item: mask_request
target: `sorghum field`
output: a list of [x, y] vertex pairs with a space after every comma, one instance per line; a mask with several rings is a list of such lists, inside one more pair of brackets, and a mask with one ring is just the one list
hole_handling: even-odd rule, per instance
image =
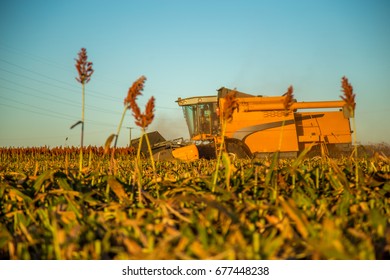
[[117, 149], [105, 154], [103, 148], [84, 148], [83, 169], [79, 170], [79, 150], [71, 148], [56, 148], [0, 149], [0, 258], [5, 259], [247, 259], [388, 259], [390, 255], [390, 161], [387, 156], [378, 154], [368, 157], [342, 157], [335, 159], [320, 157], [289, 159], [270, 158], [247, 160], [236, 160], [224, 157], [221, 161], [216, 185], [212, 184], [217, 161], [199, 160], [190, 162], [164, 161], [156, 162], [153, 169], [149, 157], [140, 161], [141, 169], [137, 168], [135, 156], [128, 149]]

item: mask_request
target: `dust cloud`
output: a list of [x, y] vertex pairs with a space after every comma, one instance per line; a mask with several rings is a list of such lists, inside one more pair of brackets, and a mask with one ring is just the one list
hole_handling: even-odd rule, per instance
[[176, 115], [161, 114], [157, 114], [153, 122], [147, 132], [158, 131], [166, 140], [170, 140], [182, 137], [184, 139], [189, 139], [189, 135], [187, 126], [183, 115], [178, 114]]

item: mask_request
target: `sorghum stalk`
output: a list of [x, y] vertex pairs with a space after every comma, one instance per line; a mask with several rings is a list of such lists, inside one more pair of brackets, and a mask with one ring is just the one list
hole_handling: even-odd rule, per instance
[[82, 86], [82, 101], [81, 132], [80, 156], [79, 168], [82, 172], [83, 156], [84, 136], [85, 114], [85, 84], [89, 82], [92, 75], [94, 71], [92, 67], [93, 63], [87, 61], [88, 58], [86, 49], [85, 48], [81, 48], [80, 52], [78, 54], [78, 58], [76, 59], [76, 63], [75, 65], [78, 72], [78, 77], [76, 77], [76, 79]]

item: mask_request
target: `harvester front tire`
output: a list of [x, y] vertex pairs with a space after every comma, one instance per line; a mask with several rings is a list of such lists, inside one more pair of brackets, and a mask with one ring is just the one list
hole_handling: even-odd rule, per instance
[[252, 158], [252, 154], [250, 150], [246, 144], [241, 141], [237, 139], [231, 138], [226, 138], [225, 141], [226, 151], [230, 154], [236, 155], [235, 156], [236, 158], [243, 159], [248, 159]]

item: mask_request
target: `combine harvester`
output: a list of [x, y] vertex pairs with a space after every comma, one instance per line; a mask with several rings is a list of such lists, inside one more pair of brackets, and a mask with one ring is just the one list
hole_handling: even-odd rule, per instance
[[[284, 102], [285, 96], [256, 96], [236, 91], [236, 95], [240, 110], [234, 112], [232, 122], [227, 123], [225, 137], [225, 150], [239, 158], [251, 158], [255, 156], [267, 156], [280, 150], [280, 156], [295, 157], [306, 148], [314, 144], [317, 150], [327, 154], [349, 151], [351, 147], [351, 132], [349, 117], [343, 109], [346, 103], [342, 100], [332, 101], [298, 102], [294, 100], [289, 113], [285, 114]], [[185, 160], [192, 160], [200, 158], [216, 158], [216, 144], [221, 143], [221, 119], [225, 97], [231, 90], [223, 87], [218, 90], [218, 96], [203, 96], [184, 98], [178, 98], [177, 103], [182, 107], [185, 119], [188, 127], [191, 140], [185, 142], [183, 138], [167, 141], [156, 131], [148, 134], [155, 159], [170, 159], [175, 158]], [[132, 144], [136, 149], [139, 139], [134, 139]], [[146, 154], [148, 149], [144, 144], [141, 151]], [[280, 144], [281, 134], [283, 139]]]

